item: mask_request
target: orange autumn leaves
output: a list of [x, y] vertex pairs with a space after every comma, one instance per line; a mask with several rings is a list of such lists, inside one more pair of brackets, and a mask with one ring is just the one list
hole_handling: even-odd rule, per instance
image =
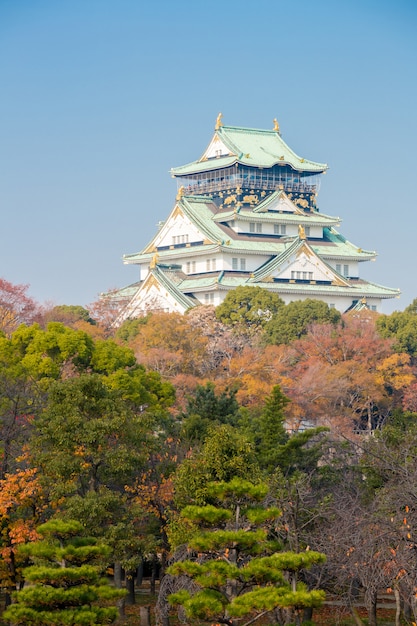
[[156, 370], [171, 381], [176, 388], [178, 408], [183, 408], [186, 396], [193, 392], [197, 384], [213, 383], [218, 393], [231, 389], [236, 390], [236, 398], [242, 406], [253, 407], [260, 404], [277, 383], [291, 400], [287, 412], [290, 423], [296, 430], [303, 421], [313, 425], [325, 425], [347, 433], [357, 429], [369, 429], [379, 426], [394, 407], [399, 405], [417, 382], [416, 373], [407, 354], [394, 353], [391, 339], [384, 339], [377, 332], [374, 316], [368, 314], [352, 316], [345, 315], [341, 324], [312, 324], [305, 335], [288, 345], [268, 345], [262, 332], [245, 334], [243, 329], [237, 330], [218, 322], [213, 307], [199, 307], [187, 315], [158, 313], [149, 316], [149, 320], [138, 326], [138, 333], [128, 342], [140, 362]]

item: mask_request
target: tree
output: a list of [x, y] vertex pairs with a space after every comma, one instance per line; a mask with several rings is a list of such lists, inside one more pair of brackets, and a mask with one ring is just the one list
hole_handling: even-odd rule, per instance
[[208, 376], [213, 377], [222, 376], [225, 369], [226, 365], [234, 355], [239, 354], [248, 343], [248, 338], [241, 334], [234, 332], [234, 328], [227, 324], [222, 323], [216, 316], [216, 308], [213, 306], [201, 306], [190, 308], [186, 313], [185, 318], [187, 322], [192, 329], [198, 329], [207, 341], [206, 349], [204, 357], [204, 361], [200, 366], [201, 372]]
[[[207, 503], [207, 485], [213, 481], [229, 481], [236, 477], [244, 479], [248, 475], [254, 478], [259, 478], [260, 472], [255, 453], [254, 445], [246, 435], [230, 425], [226, 424], [213, 425], [209, 428], [204, 442], [200, 449], [194, 449], [183, 461], [178, 467], [174, 476], [175, 504], [178, 510], [189, 504], [203, 505]], [[178, 542], [172, 539], [171, 533], [171, 544]]]
[[75, 329], [80, 328], [80, 321], [90, 325], [96, 325], [96, 321], [91, 318], [88, 310], [79, 305], [63, 305], [57, 305], [43, 312], [43, 317], [44, 323], [55, 322], [59, 322], [67, 326]]
[[130, 571], [139, 565], [141, 558], [146, 551], [155, 550], [158, 527], [147, 527], [142, 508], [136, 505], [133, 491], [139, 477], [143, 473], [167, 419], [162, 409], [156, 405], [150, 410], [135, 410], [135, 404], [125, 397], [125, 389], [110, 388], [105, 376], [97, 374], [84, 375], [55, 383], [50, 388], [47, 408], [37, 420], [30, 448], [32, 465], [39, 468], [41, 480], [48, 494], [51, 508], [72, 518], [80, 520], [93, 536], [103, 537], [112, 548], [114, 557]]
[[218, 622], [231, 626], [245, 623], [241, 618], [246, 618], [246, 624], [250, 624], [262, 615], [269, 613], [281, 624], [288, 623], [288, 612], [297, 624], [301, 624], [300, 611], [305, 607], [318, 605], [325, 599], [322, 591], [308, 591], [307, 587], [298, 580], [298, 573], [303, 569], [325, 561], [325, 555], [311, 551], [300, 553], [278, 552], [274, 534], [274, 526], [281, 513], [278, 509], [261, 506], [268, 491], [266, 485], [236, 479], [229, 482], [211, 483], [207, 492], [217, 503], [204, 506], [188, 506], [181, 511], [181, 516], [196, 525], [197, 529], [188, 541], [188, 551], [194, 557], [175, 562], [167, 571], [174, 576], [185, 576], [190, 582], [185, 588], [169, 596], [170, 604], [182, 606], [188, 618], [206, 623]]
[[126, 304], [126, 298], [121, 297], [118, 289], [110, 289], [105, 293], [100, 295], [97, 300], [88, 305], [88, 310], [92, 318], [101, 329], [106, 337], [114, 336], [118, 326], [118, 319], [122, 311]]
[[265, 326], [284, 305], [283, 300], [276, 294], [260, 287], [240, 286], [228, 293], [223, 301], [216, 309], [216, 317], [225, 324], [238, 325], [249, 328], [260, 328]]
[[231, 391], [225, 391], [218, 395], [215, 392], [215, 387], [213, 383], [208, 383], [204, 386], [198, 385], [194, 394], [188, 398], [186, 411], [182, 415], [182, 436], [188, 441], [203, 441], [208, 428], [212, 424], [236, 424], [238, 417], [239, 405], [235, 397], [235, 392]]
[[336, 310], [330, 308], [325, 302], [312, 299], [308, 299], [301, 301], [294, 301], [283, 307], [278, 310], [265, 325], [265, 334], [268, 341], [273, 344], [288, 344], [306, 334], [309, 326], [314, 322], [322, 324], [327, 323], [335, 325], [340, 321], [341, 317], [340, 313]]
[[31, 324], [36, 318], [39, 313], [39, 306], [27, 293], [28, 289], [28, 285], [19, 284], [15, 285], [1, 277], [0, 279], [0, 330], [8, 336], [21, 324]]
[[290, 401], [282, 392], [280, 387], [277, 385], [273, 387], [271, 394], [266, 399], [262, 410], [259, 416], [249, 420], [248, 426], [248, 430], [255, 443], [255, 449], [257, 454], [260, 467], [268, 471], [272, 471], [276, 468], [280, 454], [280, 447], [289, 439], [284, 425], [285, 421], [284, 409]]
[[0, 482], [0, 586], [5, 592], [6, 605], [10, 603], [11, 592], [15, 590], [22, 581], [22, 567], [24, 563], [18, 552], [19, 546], [25, 542], [32, 541], [38, 537], [35, 528], [41, 522], [45, 507], [45, 500], [39, 477], [35, 469], [16, 470], [13, 474], [7, 474]]
[[207, 340], [198, 328], [191, 327], [186, 317], [178, 313], [151, 313], [145, 318], [143, 323], [138, 325], [136, 334], [129, 345], [134, 350], [137, 360], [166, 377], [171, 379], [179, 373], [201, 375], [204, 367]]
[[394, 349], [398, 352], [404, 352], [415, 358], [417, 354], [417, 315], [415, 311], [415, 305], [416, 301], [412, 301], [414, 302], [403, 312], [396, 311], [389, 315], [380, 315], [376, 321], [377, 330], [383, 338], [392, 339], [394, 343]]
[[22, 552], [35, 563], [24, 570], [25, 579], [32, 584], [15, 594], [16, 603], [11, 605], [4, 613], [4, 618], [12, 624], [26, 626], [69, 626], [76, 625], [91, 626], [113, 623], [117, 616], [117, 609], [110, 605], [117, 599], [124, 595], [124, 591], [113, 588], [101, 574], [109, 563], [110, 551], [105, 545], [97, 543], [94, 539], [83, 536], [83, 526], [77, 521], [65, 521], [54, 519], [38, 527], [36, 532], [44, 538], [23, 547]]
[[144, 414], [135, 415], [117, 391], [112, 391], [97, 373], [54, 383], [50, 390], [47, 408], [37, 420], [31, 447], [34, 465], [41, 468], [43, 479], [50, 483], [50, 492], [53, 501], [77, 496], [83, 498], [92, 493], [98, 494], [107, 491], [123, 492], [124, 485], [129, 483], [143, 465], [146, 458], [145, 439], [153, 435], [148, 431], [150, 423]]
[[401, 402], [402, 385], [406, 380], [408, 385], [412, 381], [409, 364], [404, 358], [391, 359], [392, 351], [391, 340], [379, 337], [372, 319], [357, 317], [345, 317], [343, 323], [335, 327], [329, 324], [313, 324], [306, 335], [293, 342], [287, 350], [287, 366], [283, 371], [282, 389], [291, 400], [289, 407], [289, 416], [294, 425], [307, 419], [310, 424], [329, 426], [350, 436], [353, 429], [360, 431], [369, 431], [380, 428], [394, 407]]

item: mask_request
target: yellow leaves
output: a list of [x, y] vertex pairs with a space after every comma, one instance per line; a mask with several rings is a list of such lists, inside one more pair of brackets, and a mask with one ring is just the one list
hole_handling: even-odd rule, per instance
[[378, 384], [387, 385], [396, 390], [400, 390], [410, 385], [415, 379], [410, 366], [410, 356], [407, 354], [401, 353], [403, 354], [392, 354], [381, 361], [376, 368], [376, 379]]

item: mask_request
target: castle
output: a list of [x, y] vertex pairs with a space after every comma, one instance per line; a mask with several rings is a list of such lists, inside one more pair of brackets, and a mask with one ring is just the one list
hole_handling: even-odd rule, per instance
[[124, 305], [120, 320], [137, 317], [151, 311], [184, 312], [191, 307], [202, 304], [219, 305], [230, 290], [240, 286], [258, 286], [277, 293], [285, 303], [308, 298], [319, 299], [342, 312], [363, 306], [378, 312], [382, 299], [398, 297], [399, 290], [378, 285], [359, 278], [360, 263], [376, 258], [376, 252], [363, 249], [346, 240], [339, 232], [340, 218], [320, 213], [317, 203], [320, 179], [329, 166], [297, 156], [282, 138], [276, 119], [271, 130], [263, 130], [225, 126], [219, 113], [211, 141], [199, 160], [171, 169], [172, 176], [177, 179], [178, 189], [175, 203], [171, 212], [151, 241], [139, 253], [123, 255], [124, 263], [138, 265], [139, 281], [117, 292], [117, 297]]

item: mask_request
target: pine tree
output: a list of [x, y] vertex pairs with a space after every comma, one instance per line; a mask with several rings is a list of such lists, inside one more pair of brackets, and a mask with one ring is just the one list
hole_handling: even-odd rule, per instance
[[[324, 554], [310, 551], [300, 553], [288, 552], [279, 552], [279, 544], [274, 538], [274, 528], [280, 516], [280, 510], [263, 506], [268, 489], [264, 484], [255, 484], [236, 478], [229, 482], [210, 483], [210, 495], [224, 506], [186, 506], [182, 512], [182, 517], [197, 526], [198, 530], [190, 539], [187, 546], [194, 558], [174, 563], [168, 570], [171, 575], [187, 577], [190, 581], [186, 588], [170, 596], [169, 600], [172, 605], [181, 605], [189, 619], [210, 623], [217, 622], [232, 626], [238, 623], [244, 626], [242, 618], [246, 618], [248, 624], [257, 617], [266, 613], [284, 611], [287, 619], [289, 610], [293, 621], [300, 623], [300, 611], [306, 607], [318, 606], [324, 598], [323, 591], [310, 591], [299, 579], [299, 572], [325, 560]], [[277, 613], [274, 619], [280, 619]]]
[[4, 619], [13, 625], [26, 626], [94, 626], [113, 623], [117, 616], [117, 608], [111, 605], [126, 592], [112, 588], [106, 579], [100, 576], [107, 563], [110, 551], [106, 546], [98, 544], [94, 539], [82, 536], [82, 525], [76, 521], [66, 521], [55, 519], [42, 525], [36, 530], [44, 539], [22, 546], [21, 550], [34, 564], [23, 571], [25, 580], [31, 584], [15, 594], [15, 601], [3, 614]]

